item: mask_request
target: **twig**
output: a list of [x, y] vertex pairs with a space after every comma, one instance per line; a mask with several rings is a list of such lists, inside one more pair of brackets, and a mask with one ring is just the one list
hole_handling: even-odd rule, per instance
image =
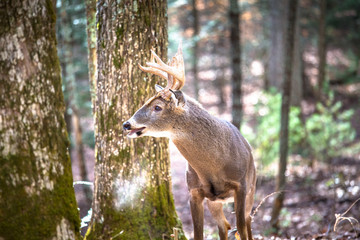
[[349, 221], [353, 228], [356, 234], [357, 234], [356, 228], [354, 226], [353, 221], [359, 224], [359, 221], [353, 217], [344, 217], [349, 211], [360, 199], [359, 197], [356, 201], [351, 204], [351, 205], [344, 213], [340, 214], [335, 214], [336, 219], [335, 221], [334, 228], [334, 232], [336, 232], [336, 228], [338, 224], [345, 220]]
[[276, 194], [281, 194], [279, 193], [288, 192], [285, 190], [280, 191], [274, 192], [264, 197], [258, 205], [250, 216], [253, 219], [255, 215], [258, 211], [261, 206], [265, 201], [268, 198]]

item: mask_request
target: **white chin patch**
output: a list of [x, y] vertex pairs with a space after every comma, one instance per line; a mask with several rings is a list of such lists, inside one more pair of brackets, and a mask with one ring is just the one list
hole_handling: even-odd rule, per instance
[[169, 133], [164, 131], [165, 132], [154, 132], [148, 131], [144, 133], [143, 136], [159, 137], [163, 137], [170, 138], [170, 134]]

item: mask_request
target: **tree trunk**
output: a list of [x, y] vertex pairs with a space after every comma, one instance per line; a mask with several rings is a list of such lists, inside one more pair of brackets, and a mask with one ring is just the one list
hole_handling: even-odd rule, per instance
[[[75, 152], [77, 157], [81, 180], [84, 181], [89, 181], [87, 172], [85, 156], [84, 155], [84, 145], [82, 139], [82, 128], [80, 122], [79, 112], [77, 108], [78, 107], [73, 107], [72, 119], [75, 144]], [[92, 192], [91, 187], [87, 185], [83, 185], [82, 187], [84, 195], [85, 195], [87, 204], [89, 208], [90, 208], [92, 200]]]
[[282, 97], [281, 115], [280, 138], [280, 154], [279, 169], [276, 186], [276, 190], [281, 192], [275, 200], [272, 212], [271, 219], [271, 223], [273, 227], [278, 228], [278, 220], [281, 208], [282, 208], [285, 195], [284, 191], [286, 182], [285, 175], [287, 165], [288, 149], [288, 136], [289, 114], [291, 94], [291, 80], [293, 64], [293, 57], [295, 28], [296, 18], [297, 0], [290, 0], [288, 8], [288, 21], [286, 34], [285, 49], [284, 70], [283, 92]]
[[270, 36], [270, 47], [268, 65], [267, 74], [267, 79], [268, 87], [274, 87], [277, 89], [281, 89], [282, 83], [284, 76], [284, 69], [283, 65], [284, 61], [284, 33], [286, 28], [287, 2], [288, 1], [270, 0]]
[[294, 48], [293, 55], [294, 53], [293, 60], [293, 66], [292, 75], [291, 80], [292, 78], [291, 91], [291, 105], [294, 106], [300, 106], [303, 96], [303, 60], [302, 56], [303, 52], [303, 44], [301, 36], [300, 20], [301, 8], [300, 4], [298, 4], [297, 7], [297, 12], [296, 17], [297, 15], [295, 30]]
[[[74, 62], [73, 53], [74, 52], [73, 45], [73, 28], [72, 24], [73, 20], [66, 10], [72, 5], [69, 6], [69, 2], [65, 0], [61, 0], [61, 4], [59, 18], [60, 16], [60, 30], [58, 35], [61, 40], [61, 47], [60, 52], [62, 53], [62, 57], [60, 61], [62, 68], [63, 79], [67, 96], [68, 108], [71, 109], [71, 123], [72, 128], [68, 127], [68, 129], [72, 129], [74, 140], [75, 152], [80, 173], [81, 179], [83, 181], [88, 181], [86, 165], [86, 161], [84, 155], [84, 150], [82, 138], [82, 128], [80, 124], [80, 117], [78, 108], [76, 102], [76, 82]], [[87, 201], [87, 205], [90, 206], [92, 199], [92, 192], [90, 186], [86, 185], [83, 185], [82, 188]], [[72, 152], [72, 148], [70, 148], [70, 152]], [[68, 114], [64, 115], [67, 116]]]
[[87, 27], [87, 32], [88, 54], [88, 60], [89, 74], [90, 88], [92, 104], [93, 114], [95, 110], [96, 96], [96, 85], [97, 87], [96, 80], [97, 63], [96, 42], [96, 0], [87, 0], [85, 1], [86, 5], [86, 9]]
[[231, 62], [232, 74], [231, 78], [232, 86], [232, 123], [238, 128], [240, 128], [242, 119], [242, 92], [241, 87], [242, 87], [241, 64], [241, 55], [240, 36], [241, 32], [240, 19], [240, 9], [237, 0], [230, 0], [229, 18], [230, 22], [230, 26]]
[[79, 228], [79, 215], [72, 184], [73, 180], [69, 155], [67, 149], [69, 145], [64, 118], [64, 100], [61, 87], [60, 67], [56, 48], [55, 21], [56, 17], [52, 1], [16, 0], [9, 0], [0, 2], [0, 140], [0, 239], [80, 239]]
[[193, 57], [192, 61], [193, 69], [193, 80], [194, 92], [194, 96], [196, 100], [199, 100], [199, 88], [198, 69], [198, 51], [199, 29], [199, 20], [197, 6], [197, 0], [192, 0], [192, 7], [193, 23], [193, 27], [194, 31], [193, 36]]
[[322, 91], [324, 86], [325, 76], [326, 56], [326, 4], [326, 0], [320, 0], [320, 13], [319, 26], [318, 47], [318, 57], [319, 61], [318, 78], [318, 86], [320, 95]]
[[215, 86], [218, 91], [219, 100], [218, 104], [219, 112], [222, 113], [226, 110], [226, 94], [225, 90], [226, 82], [225, 72], [224, 69], [221, 69], [222, 65], [224, 65], [222, 61], [219, 61], [218, 55], [219, 56], [221, 56], [221, 52], [219, 50], [221, 43], [226, 40], [222, 37], [220, 36], [219, 35], [218, 40], [214, 40], [213, 44], [212, 55], [214, 59], [213, 60], [213, 67], [215, 67]]
[[[134, 140], [127, 139], [122, 130], [122, 123], [127, 119], [150, 97], [155, 93], [154, 85], [159, 79], [151, 78], [139, 69], [138, 65], [150, 60], [150, 51], [153, 47], [162, 59], [166, 58], [167, 52], [167, 32], [166, 1], [102, 1], [97, 2], [97, 51], [98, 73], [97, 82], [97, 99], [95, 111], [96, 145], [95, 184], [93, 204], [93, 214], [89, 229], [86, 235], [86, 239], [110, 239], [116, 237], [120, 239], [169, 239], [174, 227], [182, 228], [177, 217], [171, 192], [171, 179], [169, 169], [169, 163], [168, 140], [145, 137]], [[181, 239], [185, 239], [183, 233]]]

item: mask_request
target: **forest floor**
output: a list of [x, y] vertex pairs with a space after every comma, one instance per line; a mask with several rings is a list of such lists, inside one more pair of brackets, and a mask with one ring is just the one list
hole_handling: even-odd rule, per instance
[[[346, 212], [349, 207], [360, 197], [360, 159], [335, 159], [330, 168], [322, 164], [316, 164], [312, 169], [306, 166], [300, 165], [300, 162], [295, 162], [288, 168], [287, 189], [285, 195], [284, 209], [281, 214], [280, 221], [281, 229], [278, 236], [281, 239], [351, 239], [360, 238], [360, 227], [355, 220], [352, 220], [353, 225], [344, 219], [338, 226], [336, 232], [332, 231], [336, 220], [335, 214]], [[189, 206], [189, 198], [185, 178], [186, 161], [181, 155], [175, 147], [171, 144], [171, 169], [176, 210], [183, 224], [184, 231], [190, 240], [193, 236], [192, 223]], [[252, 225], [253, 233], [255, 239], [271, 239], [273, 232], [269, 222], [271, 213], [272, 205], [275, 195], [273, 195], [265, 200], [254, 217]], [[254, 208], [267, 196], [273, 192], [275, 188], [275, 179], [272, 177], [265, 177], [259, 176], [257, 183], [257, 187]], [[205, 206], [205, 233], [206, 239], [218, 239], [216, 223]], [[232, 203], [224, 205], [224, 212], [226, 217], [233, 228], [235, 227], [235, 216]], [[360, 201], [350, 209], [343, 217], [353, 217], [360, 220]]]
[[[272, 207], [272, 203], [275, 198], [275, 194], [267, 198], [266, 197], [275, 191], [275, 176], [258, 176], [254, 208], [265, 198], [264, 202], [259, 208], [253, 220], [252, 227], [255, 239], [360, 239], [360, 200], [356, 202], [360, 197], [360, 153], [352, 156], [334, 159], [325, 164], [317, 162], [310, 168], [301, 157], [291, 155], [287, 173], [287, 183], [284, 206], [280, 216], [280, 230], [276, 236], [269, 223]], [[174, 145], [170, 143], [170, 149], [172, 184], [176, 210], [182, 222], [185, 233], [188, 239], [193, 239], [193, 230], [189, 204], [189, 196], [185, 180], [186, 162]], [[205, 206], [205, 225], [204, 230], [206, 239], [218, 239], [218, 232], [216, 224]], [[81, 185], [76, 185], [75, 190], [81, 217], [85, 216], [90, 206], [84, 197]], [[94, 151], [85, 146], [85, 157], [87, 161], [88, 176], [90, 181], [94, 181]], [[204, 107], [222, 118], [229, 119], [230, 115], [228, 106], [222, 113], [217, 112], [218, 108], [214, 107], [215, 102], [207, 102]], [[232, 227], [235, 228], [235, 217], [232, 204], [225, 204], [224, 209], [225, 215]], [[254, 92], [253, 89], [249, 89], [244, 101], [245, 112], [252, 114], [251, 102], [254, 97], [250, 92]], [[80, 175], [76, 157], [72, 154], [74, 181], [80, 181]], [[91, 120], [84, 118], [82, 126], [91, 126]], [[360, 120], [353, 123], [357, 131], [360, 131]], [[359, 107], [354, 114], [360, 116]], [[212, 94], [202, 96], [209, 99]], [[335, 232], [333, 225], [338, 222]], [[261, 166], [257, 165], [257, 169], [261, 171]], [[337, 219], [336, 214], [342, 214]]]
[[[288, 168], [287, 189], [285, 196], [284, 208], [280, 217], [280, 232], [275, 236], [269, 222], [271, 213], [272, 205], [275, 195], [271, 196], [265, 200], [254, 217], [252, 227], [255, 240], [256, 239], [360, 239], [360, 226], [355, 219], [360, 220], [360, 200], [347, 212], [350, 207], [360, 196], [360, 158], [355, 159], [345, 158], [334, 159], [330, 166], [323, 164], [316, 164], [311, 168], [303, 165], [294, 159]], [[193, 230], [189, 204], [189, 196], [185, 179], [186, 161], [181, 155], [173, 144], [170, 145], [171, 158], [172, 190], [174, 195], [176, 211], [183, 224], [183, 228], [188, 239], [193, 239]], [[275, 191], [275, 177], [268, 177], [258, 176], [254, 208], [267, 196]], [[205, 206], [205, 223], [204, 232], [207, 240], [218, 239], [218, 232], [216, 224]], [[90, 205], [86, 203], [81, 186], [77, 185], [75, 189], [82, 218], [86, 215]], [[224, 205], [224, 213], [232, 227], [235, 228], [235, 216], [233, 206], [231, 203]], [[337, 227], [335, 233], [333, 228], [336, 221], [335, 214], [342, 214], [346, 212]], [[79, 171], [74, 157], [74, 181], [80, 180]], [[88, 161], [89, 179], [93, 182], [93, 161]], [[86, 148], [87, 159], [93, 159], [93, 150]]]

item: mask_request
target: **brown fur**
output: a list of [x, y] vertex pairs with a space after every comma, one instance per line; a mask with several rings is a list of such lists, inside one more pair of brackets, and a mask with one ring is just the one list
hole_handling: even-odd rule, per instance
[[[238, 230], [242, 239], [252, 239], [250, 213], [252, 208], [256, 181], [255, 167], [250, 145], [235, 126], [228, 122], [217, 118], [211, 115], [194, 100], [177, 91], [178, 95], [184, 98], [174, 97], [168, 102], [160, 97], [152, 99], [139, 109], [129, 121], [132, 129], [147, 127], [135, 136], [129, 137], [138, 137], [143, 135], [154, 136], [165, 136], [170, 138], [188, 162], [188, 168], [186, 174], [187, 182], [190, 195], [190, 204], [194, 227], [194, 240], [203, 240], [203, 202], [206, 197], [209, 209], [217, 223], [221, 240], [227, 240], [227, 230], [231, 229], [223, 213], [221, 201], [233, 197], [235, 201], [235, 207]], [[155, 106], [161, 107], [162, 111], [155, 111]]]

